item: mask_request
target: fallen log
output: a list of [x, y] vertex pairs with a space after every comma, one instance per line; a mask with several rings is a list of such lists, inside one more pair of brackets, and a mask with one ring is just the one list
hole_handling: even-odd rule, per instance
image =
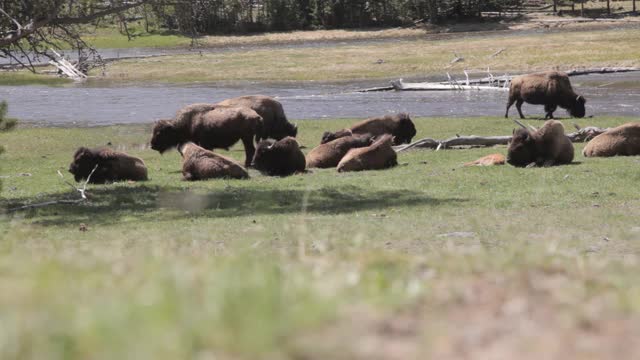
[[603, 67], [601, 68], [574, 69], [573, 69], [566, 72], [568, 76], [575, 76], [593, 74], [619, 73], [640, 71], [640, 67]]
[[467, 85], [466, 84], [452, 83], [432, 83], [428, 82], [422, 83], [405, 83], [400, 79], [392, 82], [391, 83], [394, 89], [400, 91], [462, 91], [487, 90], [508, 91], [508, 88], [500, 86]]

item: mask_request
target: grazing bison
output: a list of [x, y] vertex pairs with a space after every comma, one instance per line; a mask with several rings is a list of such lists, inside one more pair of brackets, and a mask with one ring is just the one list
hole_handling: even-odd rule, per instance
[[191, 142], [188, 142], [179, 146], [178, 150], [182, 156], [183, 160], [182, 172], [184, 180], [192, 181], [197, 180], [203, 180], [213, 178], [228, 178], [245, 179], [249, 177], [248, 172], [239, 164], [233, 160], [205, 149]]
[[566, 164], [571, 163], [574, 157], [574, 146], [565, 134], [563, 125], [558, 121], [548, 119], [540, 129], [534, 131], [524, 128], [514, 130], [513, 136], [508, 148], [507, 162], [512, 165], [517, 167], [548, 166]]
[[495, 154], [491, 154], [478, 159], [474, 161], [470, 162], [464, 164], [465, 167], [472, 166], [485, 166], [500, 165], [504, 165], [506, 160], [504, 156], [504, 155], [497, 153]]
[[91, 149], [84, 147], [80, 147], [76, 151], [73, 157], [73, 161], [69, 167], [69, 172], [73, 174], [76, 182], [89, 178], [89, 182], [97, 184], [126, 180], [143, 181], [148, 179], [147, 174], [147, 169], [142, 159], [128, 155], [124, 153], [115, 151], [109, 148], [97, 148]]
[[350, 149], [369, 146], [372, 142], [372, 137], [369, 135], [356, 135], [343, 137], [337, 139], [320, 145], [310, 151], [306, 157], [307, 168], [329, 168], [336, 167], [340, 161]]
[[183, 143], [190, 141], [206, 149], [222, 148], [227, 149], [240, 140], [244, 143], [246, 157], [245, 166], [249, 166], [255, 151], [253, 139], [261, 136], [263, 127], [262, 118], [253, 110], [243, 107], [226, 107], [209, 104], [193, 104], [180, 109], [173, 120], [158, 120], [153, 128], [153, 134], [151, 140], [151, 148], [162, 153], [171, 148]]
[[610, 129], [595, 137], [587, 144], [583, 150], [583, 155], [587, 157], [599, 157], [622, 156], [627, 156], [640, 155], [640, 123], [629, 123]]
[[341, 137], [357, 134], [368, 134], [374, 136], [378, 136], [386, 134], [391, 134], [394, 138], [394, 145], [406, 143], [410, 143], [412, 138], [416, 135], [416, 129], [414, 124], [407, 113], [401, 113], [400, 114], [388, 115], [381, 117], [370, 118], [362, 121], [354, 125], [348, 129], [343, 129], [333, 133], [329, 132], [325, 132], [322, 137], [321, 144], [323, 144]]
[[296, 140], [292, 137], [286, 137], [277, 141], [269, 139], [259, 142], [253, 160], [253, 166], [262, 173], [271, 176], [287, 176], [299, 172], [305, 171], [306, 162], [304, 154], [302, 153]]
[[248, 95], [220, 101], [217, 105], [238, 107], [239, 106], [251, 108], [263, 118], [263, 126], [264, 130], [259, 139], [256, 140], [271, 138], [279, 140], [287, 136], [297, 137], [297, 126], [289, 122], [284, 112], [282, 104], [271, 97], [262, 95]]
[[509, 96], [505, 116], [507, 119], [509, 110], [515, 101], [520, 118], [524, 118], [521, 108], [523, 102], [539, 105], [544, 105], [545, 111], [545, 119], [549, 118], [553, 119], [553, 113], [559, 106], [567, 110], [569, 114], [573, 117], [581, 118], [585, 116], [585, 98], [575, 93], [572, 87], [567, 74], [560, 72], [552, 71], [518, 76], [513, 78], [510, 85]]
[[336, 168], [340, 172], [369, 170], [375, 170], [389, 168], [397, 165], [397, 155], [395, 151], [392, 147], [393, 140], [391, 135], [386, 134], [375, 141], [371, 146], [351, 149], [342, 159]]

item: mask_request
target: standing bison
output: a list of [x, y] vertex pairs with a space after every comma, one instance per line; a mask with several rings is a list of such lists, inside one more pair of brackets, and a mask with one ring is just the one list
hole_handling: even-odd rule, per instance
[[278, 140], [288, 136], [297, 137], [297, 126], [288, 121], [283, 108], [282, 104], [271, 97], [262, 95], [248, 95], [220, 101], [217, 105], [238, 107], [238, 106], [251, 108], [263, 118], [263, 122], [264, 130], [259, 139], [256, 140], [271, 138]]
[[574, 156], [574, 146], [565, 134], [563, 125], [559, 121], [551, 120], [547, 120], [541, 128], [535, 131], [530, 130], [523, 127], [514, 131], [511, 141], [508, 148], [507, 162], [512, 165], [518, 167], [547, 166], [566, 164], [570, 164], [573, 160]]
[[375, 141], [371, 146], [351, 149], [342, 159], [336, 168], [340, 172], [370, 170], [377, 170], [392, 167], [397, 165], [397, 155], [395, 151], [392, 147], [392, 135], [385, 134]]
[[560, 72], [552, 71], [518, 76], [513, 78], [510, 85], [509, 96], [505, 116], [505, 118], [508, 118], [509, 109], [515, 102], [520, 118], [524, 118], [521, 107], [524, 102], [539, 105], [544, 105], [545, 113], [545, 119], [553, 118], [553, 113], [559, 106], [567, 110], [569, 114], [573, 117], [581, 118], [585, 116], [585, 105], [586, 101], [584, 97], [575, 93], [572, 87], [567, 74]]
[[154, 126], [151, 142], [151, 148], [162, 153], [171, 148], [190, 141], [206, 149], [222, 148], [227, 149], [240, 140], [244, 143], [246, 157], [245, 166], [249, 166], [255, 152], [254, 137], [258, 138], [262, 136], [263, 122], [262, 117], [252, 110], [244, 107], [227, 107], [209, 104], [192, 104], [180, 110], [173, 120], [158, 120]]
[[401, 113], [387, 116], [370, 118], [362, 121], [354, 125], [350, 128], [340, 130], [334, 133], [329, 132], [325, 132], [322, 137], [321, 144], [323, 144], [341, 137], [357, 134], [363, 135], [368, 134], [374, 136], [378, 136], [386, 134], [391, 134], [394, 138], [394, 145], [406, 143], [410, 143], [412, 138], [416, 135], [416, 129], [414, 124], [407, 113]]
[[336, 167], [340, 161], [350, 149], [369, 146], [372, 142], [372, 137], [369, 135], [355, 135], [343, 137], [337, 139], [320, 145], [310, 151], [306, 156], [307, 168], [329, 168]]
[[629, 123], [610, 129], [595, 137], [587, 144], [583, 150], [583, 155], [587, 157], [599, 157], [622, 156], [627, 156], [640, 155], [640, 123]]
[[73, 161], [69, 167], [69, 172], [74, 175], [75, 182], [79, 182], [88, 178], [90, 183], [100, 184], [110, 182], [127, 180], [142, 181], [147, 180], [147, 169], [142, 159], [128, 155], [124, 153], [115, 151], [109, 148], [97, 148], [91, 149], [84, 147], [78, 148], [73, 157]]
[[286, 137], [278, 141], [275, 141], [270, 139], [262, 141], [258, 143], [253, 162], [254, 168], [264, 174], [271, 176], [286, 176], [305, 171], [306, 163], [305, 157], [294, 137]]
[[183, 165], [182, 172], [184, 180], [191, 181], [215, 178], [226, 178], [245, 179], [249, 177], [248, 172], [239, 164], [233, 160], [205, 149], [191, 142], [188, 142], [179, 146], [178, 150], [182, 156], [183, 160]]

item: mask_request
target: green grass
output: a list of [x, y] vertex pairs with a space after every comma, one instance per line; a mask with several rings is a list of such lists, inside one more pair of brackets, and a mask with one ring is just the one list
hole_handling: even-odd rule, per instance
[[158, 48], [185, 47], [190, 45], [191, 39], [187, 36], [158, 31], [144, 32], [140, 26], [134, 26], [130, 28], [130, 34], [133, 34], [130, 40], [125, 34], [120, 33], [117, 29], [113, 27], [93, 29], [83, 38], [90, 44], [97, 49], [114, 48]]
[[[251, 169], [251, 180], [221, 180], [190, 183], [181, 181], [179, 154], [173, 151], [161, 156], [147, 148], [150, 125], [88, 128], [21, 128], [0, 137], [7, 151], [2, 156], [2, 203], [6, 208], [58, 199], [77, 199], [77, 194], [61, 181], [55, 171], [65, 172], [75, 147], [108, 144], [144, 159], [149, 169], [150, 182], [88, 185], [91, 201], [75, 205], [56, 205], [8, 213], [0, 222], [0, 355], [2, 359], [49, 358], [53, 359], [300, 358], [320, 359], [460, 357], [460, 351], [486, 351], [485, 345], [469, 340], [469, 330], [481, 338], [491, 336], [493, 347], [516, 359], [526, 351], [547, 359], [551, 348], [573, 344], [578, 337], [590, 338], [605, 351], [620, 341], [637, 338], [632, 326], [640, 319], [639, 243], [637, 182], [640, 178], [638, 158], [584, 159], [580, 154], [583, 144], [576, 144], [576, 161], [570, 166], [521, 170], [509, 166], [466, 168], [460, 165], [492, 152], [506, 153], [506, 148], [400, 152], [400, 166], [390, 170], [340, 174], [331, 168], [285, 178], [263, 177]], [[419, 137], [446, 138], [457, 134], [493, 135], [510, 134], [514, 124], [501, 118], [415, 118]], [[342, 128], [354, 120], [299, 121], [301, 143], [311, 150], [325, 130]], [[621, 118], [580, 119], [580, 125], [612, 126], [635, 119]], [[595, 353], [589, 348], [574, 347], [566, 358], [587, 358]], [[241, 145], [222, 152], [243, 161]], [[526, 320], [529, 327], [516, 326]]]
[[71, 79], [57, 77], [49, 75], [34, 74], [26, 70], [19, 71], [6, 71], [0, 72], [0, 85], [12, 86], [19, 85], [47, 85], [54, 86], [72, 83]]

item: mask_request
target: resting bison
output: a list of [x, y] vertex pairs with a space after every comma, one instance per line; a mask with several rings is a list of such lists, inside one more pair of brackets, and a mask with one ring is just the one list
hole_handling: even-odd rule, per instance
[[388, 168], [397, 165], [397, 155], [395, 151], [392, 147], [392, 136], [387, 134], [376, 140], [371, 146], [352, 149], [342, 158], [337, 167], [338, 172], [369, 170], [375, 170]]
[[559, 121], [551, 120], [547, 120], [541, 128], [536, 131], [532, 131], [525, 128], [514, 130], [513, 136], [508, 148], [507, 162], [512, 165], [518, 167], [543, 166], [548, 166], [564, 164], [568, 164], [572, 162], [574, 155], [574, 149], [573, 145], [569, 139], [564, 133], [564, 127]]
[[210, 179], [211, 178], [228, 178], [245, 179], [249, 177], [248, 172], [239, 164], [233, 160], [205, 149], [191, 142], [188, 142], [179, 146], [178, 150], [182, 156], [183, 160], [182, 172], [184, 179], [189, 181]]
[[410, 143], [412, 138], [416, 135], [416, 129], [414, 124], [407, 113], [401, 113], [400, 114], [388, 115], [381, 117], [370, 118], [362, 121], [354, 125], [348, 129], [343, 129], [333, 133], [329, 132], [325, 132], [322, 137], [321, 144], [323, 144], [341, 137], [357, 134], [369, 134], [373, 136], [378, 136], [388, 134], [395, 136], [394, 145], [405, 143]]
[[320, 145], [310, 151], [306, 157], [307, 168], [329, 168], [336, 167], [347, 152], [353, 148], [365, 147], [371, 145], [372, 141], [372, 137], [369, 135], [356, 135], [343, 137], [337, 139]]
[[622, 156], [627, 156], [640, 155], [640, 123], [629, 123], [610, 129], [595, 137], [587, 144], [583, 150], [583, 155], [587, 157], [599, 157]]
[[271, 176], [287, 176], [295, 173], [304, 171], [306, 164], [305, 157], [295, 139], [291, 137], [286, 137], [278, 141], [270, 140], [264, 140], [258, 143], [253, 162], [253, 166], [262, 173]]
[[282, 104], [271, 97], [262, 95], [249, 95], [225, 100], [218, 103], [218, 105], [227, 106], [238, 106], [249, 107], [257, 113], [263, 118], [264, 130], [259, 139], [256, 140], [271, 138], [279, 140], [287, 136], [297, 137], [297, 126], [289, 122], [284, 112]]
[[84, 147], [78, 148], [73, 157], [73, 161], [69, 167], [69, 172], [73, 174], [76, 182], [89, 178], [89, 182], [98, 184], [126, 180], [142, 181], [148, 179], [147, 174], [147, 169], [142, 159], [128, 155], [124, 153], [115, 151], [109, 148], [97, 148], [91, 149]]
[[261, 136], [263, 125], [262, 118], [253, 110], [243, 107], [225, 107], [209, 104], [193, 104], [180, 109], [173, 120], [158, 120], [153, 128], [153, 134], [151, 140], [151, 148], [162, 153], [171, 148], [183, 143], [190, 141], [206, 149], [222, 148], [227, 149], [240, 140], [243, 142], [246, 155], [245, 166], [249, 166], [255, 151], [253, 139]]
[[504, 165], [505, 163], [505, 159], [504, 155], [497, 153], [495, 154], [491, 154], [480, 158], [474, 161], [470, 162], [464, 164], [465, 167], [472, 166], [485, 166], [500, 165]]
[[509, 97], [505, 114], [505, 118], [508, 118], [509, 109], [515, 101], [520, 118], [524, 118], [521, 108], [523, 102], [539, 105], [544, 105], [545, 111], [545, 119], [549, 118], [553, 119], [553, 113], [559, 106], [567, 110], [569, 114], [573, 117], [581, 118], [585, 116], [585, 98], [575, 93], [572, 88], [568, 75], [564, 73], [552, 71], [518, 76], [513, 78], [510, 85]]

